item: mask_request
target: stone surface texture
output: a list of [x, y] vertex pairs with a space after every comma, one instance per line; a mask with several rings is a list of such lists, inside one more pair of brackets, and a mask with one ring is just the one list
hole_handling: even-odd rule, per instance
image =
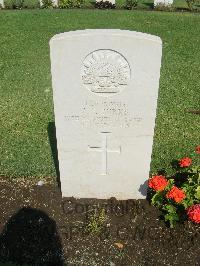
[[170, 6], [173, 4], [173, 0], [154, 0], [154, 4], [155, 8], [157, 5]]
[[149, 176], [154, 130], [159, 83], [162, 49], [162, 43], [159, 37], [143, 33], [123, 30], [113, 30], [86, 30], [62, 33], [54, 36], [50, 41], [50, 50], [54, 105], [58, 155], [62, 195], [66, 197], [106, 199], [112, 197], [119, 199], [137, 199], [146, 197], [147, 180]]

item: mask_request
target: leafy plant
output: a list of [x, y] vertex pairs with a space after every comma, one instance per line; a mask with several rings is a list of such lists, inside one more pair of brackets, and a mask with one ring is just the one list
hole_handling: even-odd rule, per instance
[[[174, 227], [177, 221], [182, 221], [188, 219], [196, 223], [200, 223], [200, 167], [198, 155], [200, 155], [200, 146], [197, 146], [195, 151], [189, 157], [185, 157], [177, 161], [176, 170], [176, 175], [170, 178], [162, 175], [155, 175], [150, 179], [148, 184], [153, 193], [151, 200], [152, 205], [158, 207], [162, 212], [164, 218], [167, 223], [169, 221], [170, 227]], [[196, 158], [197, 165], [193, 165]]]
[[59, 3], [59, 8], [63, 9], [72, 8], [81, 8], [83, 6], [84, 2], [84, 0], [60, 0]]
[[53, 0], [42, 0], [42, 8], [47, 9], [53, 8], [54, 6]]
[[23, 8], [32, 9], [41, 7], [40, 6], [40, 4], [38, 0], [24, 0], [23, 4]]
[[76, 0], [75, 2], [75, 6], [73, 7], [80, 8], [84, 5], [84, 0]]
[[95, 8], [102, 9], [115, 9], [116, 8], [115, 4], [113, 4], [109, 1], [99, 1], [95, 3]]
[[22, 9], [24, 1], [25, 0], [5, 0], [4, 4], [6, 9]]
[[194, 8], [195, 3], [196, 5], [197, 0], [186, 0], [186, 2], [190, 11], [192, 11]]
[[136, 8], [138, 4], [138, 0], [126, 0], [126, 3], [125, 8], [129, 10], [135, 9]]
[[59, 8], [63, 9], [68, 8], [72, 8], [73, 6], [73, 0], [60, 0], [59, 3]]
[[92, 215], [89, 218], [89, 220], [86, 226], [86, 232], [93, 235], [98, 235], [102, 232], [105, 227], [105, 222], [106, 224], [107, 219], [105, 211], [105, 209], [100, 209], [102, 210], [97, 211]]

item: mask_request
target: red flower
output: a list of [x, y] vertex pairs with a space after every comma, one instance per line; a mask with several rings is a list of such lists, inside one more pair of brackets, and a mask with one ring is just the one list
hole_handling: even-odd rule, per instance
[[164, 176], [160, 175], [156, 176], [153, 176], [150, 180], [149, 179], [148, 186], [156, 191], [160, 191], [164, 190], [167, 185], [168, 185], [168, 181], [167, 180]]
[[190, 220], [196, 223], [200, 223], [200, 204], [196, 204], [188, 208], [187, 212], [187, 216], [188, 215]]
[[171, 190], [166, 194], [166, 198], [171, 199], [173, 199], [175, 202], [180, 203], [186, 196], [183, 190], [178, 188], [179, 187], [173, 186]]
[[199, 154], [200, 154], [200, 145], [198, 145], [195, 150], [196, 150], [196, 153]]
[[188, 157], [184, 157], [186, 158], [182, 158], [179, 162], [180, 167], [187, 167], [191, 165], [192, 163], [192, 159]]

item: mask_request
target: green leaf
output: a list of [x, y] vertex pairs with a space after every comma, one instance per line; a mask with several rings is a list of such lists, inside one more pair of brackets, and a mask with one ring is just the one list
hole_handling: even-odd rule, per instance
[[183, 200], [182, 203], [182, 204], [184, 207], [186, 209], [194, 204], [194, 200], [191, 198], [187, 198]]
[[163, 193], [159, 191], [155, 193], [151, 200], [151, 201], [154, 206], [161, 206], [163, 203]]
[[172, 229], [175, 225], [178, 220], [179, 222], [179, 217], [177, 213], [169, 213], [171, 214], [166, 214], [164, 217], [166, 222], [169, 221], [170, 225], [170, 226]]
[[195, 197], [200, 200], [200, 186], [198, 186], [196, 190], [196, 192]]
[[168, 205], [164, 205], [163, 208], [164, 211], [167, 212], [164, 216], [164, 218], [166, 222], [169, 221], [170, 225], [170, 226], [172, 229], [175, 225], [178, 220], [179, 222], [179, 215], [177, 213], [177, 208], [171, 204], [166, 204]]
[[169, 179], [168, 182], [168, 184], [166, 188], [164, 188], [168, 191], [171, 190], [172, 186], [173, 188], [174, 183], [174, 179]]
[[163, 206], [163, 210], [167, 211], [169, 214], [175, 214], [176, 212], [176, 207], [171, 204], [167, 204]]

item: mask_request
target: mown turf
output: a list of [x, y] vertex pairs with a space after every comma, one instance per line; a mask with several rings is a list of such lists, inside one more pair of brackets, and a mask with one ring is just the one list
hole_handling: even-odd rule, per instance
[[167, 168], [170, 161], [175, 158], [183, 156], [192, 150], [196, 144], [200, 144], [200, 115], [188, 113], [186, 109], [200, 109], [200, 65], [199, 61], [200, 55], [200, 19], [199, 14], [129, 11], [69, 10], [40, 10], [28, 11], [0, 11], [0, 122], [1, 126], [0, 137], [1, 142], [0, 149], [0, 174], [8, 176], [55, 176], [56, 174], [47, 130], [49, 123], [54, 122], [51, 80], [49, 50], [48, 42], [53, 35], [57, 33], [72, 30], [90, 28], [115, 28], [140, 31], [157, 35], [163, 39], [163, 54], [158, 105], [157, 120], [153, 153], [153, 157], [151, 169], [154, 173], [157, 169]]

